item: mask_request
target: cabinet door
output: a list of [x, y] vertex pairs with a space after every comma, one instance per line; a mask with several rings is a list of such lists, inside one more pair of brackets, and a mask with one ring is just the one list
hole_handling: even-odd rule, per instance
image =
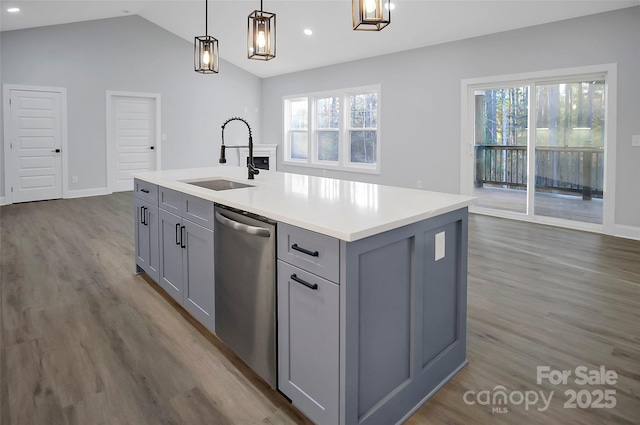
[[188, 311], [211, 331], [215, 332], [214, 308], [215, 304], [214, 295], [214, 234], [212, 230], [202, 227], [187, 220], [183, 220], [184, 231], [186, 240], [184, 244], [183, 255], [184, 308]]
[[182, 262], [184, 239], [184, 231], [182, 231], [182, 222], [181, 218], [160, 208], [159, 210], [159, 242], [160, 246], [159, 253], [159, 277], [158, 284], [177, 301], [182, 304], [183, 280]]
[[154, 206], [148, 205], [146, 210], [147, 216], [146, 221], [149, 234], [149, 249], [148, 266], [145, 270], [149, 277], [158, 283], [159, 279], [159, 272], [160, 268], [159, 263], [159, 214], [158, 207]]
[[150, 253], [150, 247], [149, 226], [145, 225], [147, 216], [146, 211], [148, 207], [147, 203], [138, 198], [135, 198], [135, 209], [136, 213], [135, 218], [135, 251], [137, 271], [140, 272], [148, 272]]
[[320, 425], [334, 425], [339, 423], [339, 287], [331, 282], [278, 260], [278, 311], [279, 389], [292, 400], [293, 404], [315, 422]]

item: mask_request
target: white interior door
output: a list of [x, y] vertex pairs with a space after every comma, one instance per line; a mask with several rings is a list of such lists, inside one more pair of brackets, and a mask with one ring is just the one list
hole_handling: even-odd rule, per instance
[[11, 89], [10, 94], [10, 142], [9, 151], [12, 164], [10, 177], [13, 202], [24, 202], [62, 198], [63, 194], [62, 175], [62, 114], [61, 93], [44, 91], [16, 90]]
[[145, 171], [152, 171], [156, 169], [157, 156], [156, 141], [156, 98], [152, 97], [126, 96], [113, 96], [111, 100], [111, 132], [115, 146], [115, 184], [114, 191], [128, 191], [133, 190], [133, 179], [130, 173]]

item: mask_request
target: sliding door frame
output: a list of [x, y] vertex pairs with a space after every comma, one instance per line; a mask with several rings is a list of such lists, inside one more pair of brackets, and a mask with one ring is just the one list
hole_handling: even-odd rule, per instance
[[476, 213], [582, 230], [608, 234], [615, 234], [615, 181], [617, 112], [616, 108], [617, 80], [617, 67], [616, 63], [580, 67], [468, 79], [461, 80], [461, 142], [460, 193], [473, 196], [473, 187], [475, 115], [474, 91], [481, 88], [509, 86], [530, 87], [529, 100], [529, 122], [527, 166], [529, 179], [535, 178], [535, 146], [532, 142], [535, 136], [536, 108], [531, 108], [537, 85], [558, 82], [575, 77], [586, 78], [597, 75], [605, 80], [604, 155], [603, 220], [601, 225], [557, 218], [534, 215], [532, 205], [535, 193], [535, 185], [527, 185], [527, 214], [472, 206], [469, 211]]

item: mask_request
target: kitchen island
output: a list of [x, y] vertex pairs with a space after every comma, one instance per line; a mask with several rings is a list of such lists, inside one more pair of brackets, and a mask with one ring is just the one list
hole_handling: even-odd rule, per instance
[[[317, 424], [400, 424], [466, 364], [466, 311], [467, 207], [473, 199], [463, 196], [262, 170], [255, 180], [246, 180], [246, 168], [226, 167], [136, 173], [136, 263], [138, 272], [145, 272], [215, 334], [213, 239], [213, 204], [219, 204], [266, 217], [277, 222], [277, 335], [278, 389]], [[251, 187], [214, 191], [190, 183], [218, 179], [247, 184]], [[199, 247], [190, 254], [183, 244], [183, 232], [191, 232]], [[162, 245], [183, 247], [180, 259], [167, 263], [168, 254]], [[170, 214], [179, 222], [173, 224], [164, 227], [167, 235], [163, 236], [162, 216]], [[210, 281], [188, 282], [189, 276], [210, 276]], [[198, 255], [206, 259], [209, 254], [211, 261], [201, 261], [195, 266]], [[181, 198], [182, 208], [171, 200]]]

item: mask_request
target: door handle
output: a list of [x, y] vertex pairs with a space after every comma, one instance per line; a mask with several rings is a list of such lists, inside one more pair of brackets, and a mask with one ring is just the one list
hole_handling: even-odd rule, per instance
[[298, 278], [296, 274], [292, 274], [291, 277], [291, 279], [313, 290], [317, 290], [318, 286], [316, 283], [310, 283], [300, 278]]
[[176, 236], [176, 245], [181, 245], [181, 242], [179, 238], [178, 233], [180, 230], [180, 223], [177, 223], [176, 226], [175, 234]]
[[310, 256], [317, 257], [319, 256], [319, 252], [317, 250], [315, 251], [310, 251], [304, 248], [300, 247], [299, 248], [297, 244], [294, 244], [290, 247], [294, 250], [301, 252]]
[[50, 151], [53, 153], [60, 153], [61, 151], [61, 149], [55, 149]]
[[150, 151], [151, 150], [154, 150], [155, 148], [155, 146], [149, 146]]
[[181, 228], [181, 232], [180, 239], [181, 243], [180, 244], [181, 248], [186, 248], [186, 244], [184, 240], [185, 238], [185, 226], [182, 226]]

